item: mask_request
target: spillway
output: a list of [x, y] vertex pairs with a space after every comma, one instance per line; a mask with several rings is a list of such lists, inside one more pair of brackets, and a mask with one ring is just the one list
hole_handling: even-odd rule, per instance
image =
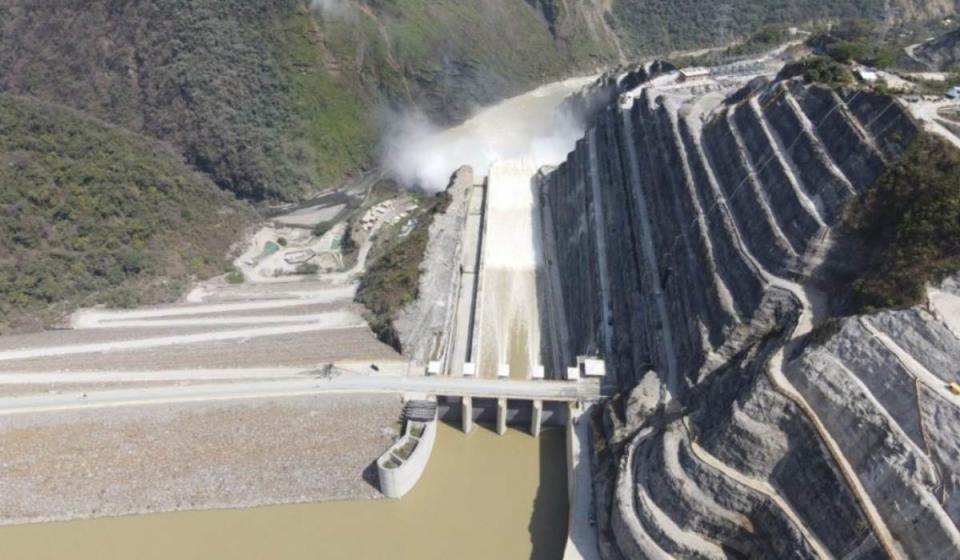
[[479, 338], [475, 347], [479, 349], [477, 365], [478, 376], [491, 378], [506, 374], [515, 379], [529, 379], [541, 362], [540, 306], [538, 302], [537, 278], [543, 264], [538, 205], [534, 182], [538, 167], [534, 160], [505, 160], [493, 164], [488, 175], [485, 225], [479, 291]]

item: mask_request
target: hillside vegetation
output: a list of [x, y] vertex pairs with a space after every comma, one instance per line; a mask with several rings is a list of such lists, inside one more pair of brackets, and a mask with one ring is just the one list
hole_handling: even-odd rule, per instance
[[960, 150], [930, 133], [922, 133], [914, 141], [901, 160], [889, 168], [871, 189], [851, 207], [846, 220], [846, 226], [862, 239], [867, 250], [866, 265], [851, 282], [856, 305], [862, 309], [905, 307], [923, 301], [925, 284], [937, 282], [960, 269]]
[[192, 0], [138, 0], [121, 5], [105, 0], [69, 0], [52, 9], [28, 0], [11, 0], [0, 5], [0, 90], [55, 101], [176, 145], [191, 165], [206, 173], [221, 187], [251, 200], [301, 198], [308, 193], [333, 187], [353, 172], [371, 162], [383, 105], [399, 111], [415, 107], [444, 124], [465, 118], [473, 109], [571, 72], [595, 68], [612, 60], [612, 47], [597, 44], [583, 25], [568, 25], [569, 36], [556, 40], [539, 10], [519, 0], [464, 0], [343, 2], [336, 12], [310, 11], [305, 0]]
[[362, 102], [350, 88], [338, 83], [322, 63], [320, 46], [307, 8], [298, 0], [267, 0], [253, 3], [243, 0], [137, 1], [120, 4], [103, 0], [74, 0], [43, 7], [33, 1], [6, 1], [0, 19], [0, 89], [69, 105], [119, 125], [174, 143], [193, 166], [206, 173], [222, 188], [251, 199], [295, 198], [323, 185], [334, 184], [367, 160], [374, 136]]
[[955, 13], [957, 8], [953, 0], [863, 0], [855, 2], [837, 2], [830, 0], [803, 0], [792, 2], [783, 2], [767, 0], [732, 0], [712, 1], [688, 0], [613, 0], [612, 17], [625, 46], [634, 54], [651, 54], [727, 45], [739, 38], [746, 37], [765, 25], [781, 23], [803, 24], [848, 19], [866, 19], [887, 23], [941, 18]]
[[0, 290], [0, 332], [31, 329], [54, 320], [77, 304], [130, 305], [167, 299], [176, 294], [190, 277], [217, 274], [224, 270], [224, 255], [252, 218], [252, 213], [223, 193], [210, 180], [187, 167], [171, 147], [60, 107], [8, 95], [0, 95]]
[[0, 2], [0, 90], [62, 103], [139, 132], [172, 142], [191, 164], [207, 174], [220, 186], [249, 199], [297, 199], [310, 192], [328, 189], [373, 159], [378, 128], [384, 124], [384, 107], [397, 111], [418, 108], [440, 124], [462, 120], [476, 108], [565, 75], [587, 73], [620, 60], [678, 49], [720, 45], [748, 37], [766, 24], [846, 17], [881, 19], [933, 17], [945, 12], [943, 0], [844, 3], [810, 0], [785, 4], [745, 0], [701, 1], [631, 0], [570, 2], [562, 0], [338, 0], [336, 9], [310, 11], [308, 0], [135, 0], [118, 4], [107, 0], [65, 0], [54, 7], [27, 0]]
[[[627, 59], [683, 48], [713, 46], [748, 37], [762, 25], [838, 17], [909, 19], [942, 15], [947, 0], [866, 0], [854, 4], [804, 0], [787, 5], [743, 0], [583, 0], [340, 0], [323, 2], [327, 9], [310, 9], [310, 0], [65, 0], [53, 3], [30, 0], [0, 0], [0, 93], [3, 97], [0, 208], [5, 214], [0, 247], [0, 328], [39, 326], [75, 304], [100, 301], [127, 304], [173, 297], [189, 275], [219, 273], [223, 252], [250, 217], [232, 196], [256, 202], [292, 201], [338, 186], [347, 177], [375, 162], [379, 133], [397, 114], [418, 110], [442, 125], [462, 120], [477, 108], [566, 75], [590, 73]], [[785, 28], [769, 25], [766, 30], [741, 48], [754, 50], [778, 41]], [[414, 268], [395, 281], [413, 286]], [[416, 256], [419, 232], [409, 241], [411, 259]], [[382, 301], [380, 306], [387, 317], [398, 302]]]
[[449, 193], [444, 192], [431, 196], [419, 195], [419, 207], [409, 219], [415, 221], [415, 225], [405, 236], [394, 233], [385, 237], [389, 240], [371, 252], [370, 263], [360, 281], [355, 300], [366, 307], [365, 317], [374, 332], [380, 340], [401, 352], [401, 344], [393, 322], [404, 307], [418, 298], [421, 266], [430, 237], [429, 231], [435, 215], [446, 211], [451, 201]]

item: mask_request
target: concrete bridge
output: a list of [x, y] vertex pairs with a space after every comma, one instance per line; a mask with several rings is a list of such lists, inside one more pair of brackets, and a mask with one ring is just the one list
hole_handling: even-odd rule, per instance
[[[468, 377], [341, 373], [336, 370], [306, 370], [276, 368], [257, 370], [235, 370], [212, 372], [208, 382], [192, 385], [172, 384], [182, 379], [181, 371], [150, 372], [150, 381], [171, 383], [158, 386], [76, 392], [51, 393], [19, 397], [0, 398], [0, 416], [42, 412], [112, 408], [194, 402], [276, 398], [343, 393], [370, 393], [425, 396], [440, 401], [446, 419], [460, 417], [465, 431], [471, 430], [476, 418], [489, 418], [490, 403], [496, 403], [498, 432], [504, 432], [508, 420], [522, 418], [530, 411], [532, 432], [539, 433], [546, 402], [548, 415], [557, 410], [557, 404], [592, 402], [599, 398], [599, 383], [594, 380], [569, 381], [488, 379]], [[135, 382], [143, 377], [135, 373], [113, 372], [21, 373], [0, 375], [0, 383], [64, 385], [80, 381], [101, 384]], [[191, 371], [192, 379], [204, 379], [204, 371]], [[475, 402], [486, 404], [475, 415], [473, 407]]]

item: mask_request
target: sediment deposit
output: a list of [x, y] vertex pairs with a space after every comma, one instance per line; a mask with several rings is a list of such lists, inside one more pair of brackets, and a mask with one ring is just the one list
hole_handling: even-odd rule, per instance
[[5, 416], [0, 431], [0, 446], [4, 457], [0, 465], [0, 525], [8, 524], [197, 509], [252, 507], [262, 505], [380, 497], [371, 460], [392, 442], [401, 405], [397, 397], [370, 395], [336, 395], [328, 396], [121, 408], [50, 414], [43, 413]]

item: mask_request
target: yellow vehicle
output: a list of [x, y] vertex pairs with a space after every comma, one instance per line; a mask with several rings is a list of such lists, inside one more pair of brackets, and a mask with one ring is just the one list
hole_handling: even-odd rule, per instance
[[950, 391], [955, 395], [956, 395], [960, 396], [960, 384], [956, 383], [950, 383], [949, 386]]

